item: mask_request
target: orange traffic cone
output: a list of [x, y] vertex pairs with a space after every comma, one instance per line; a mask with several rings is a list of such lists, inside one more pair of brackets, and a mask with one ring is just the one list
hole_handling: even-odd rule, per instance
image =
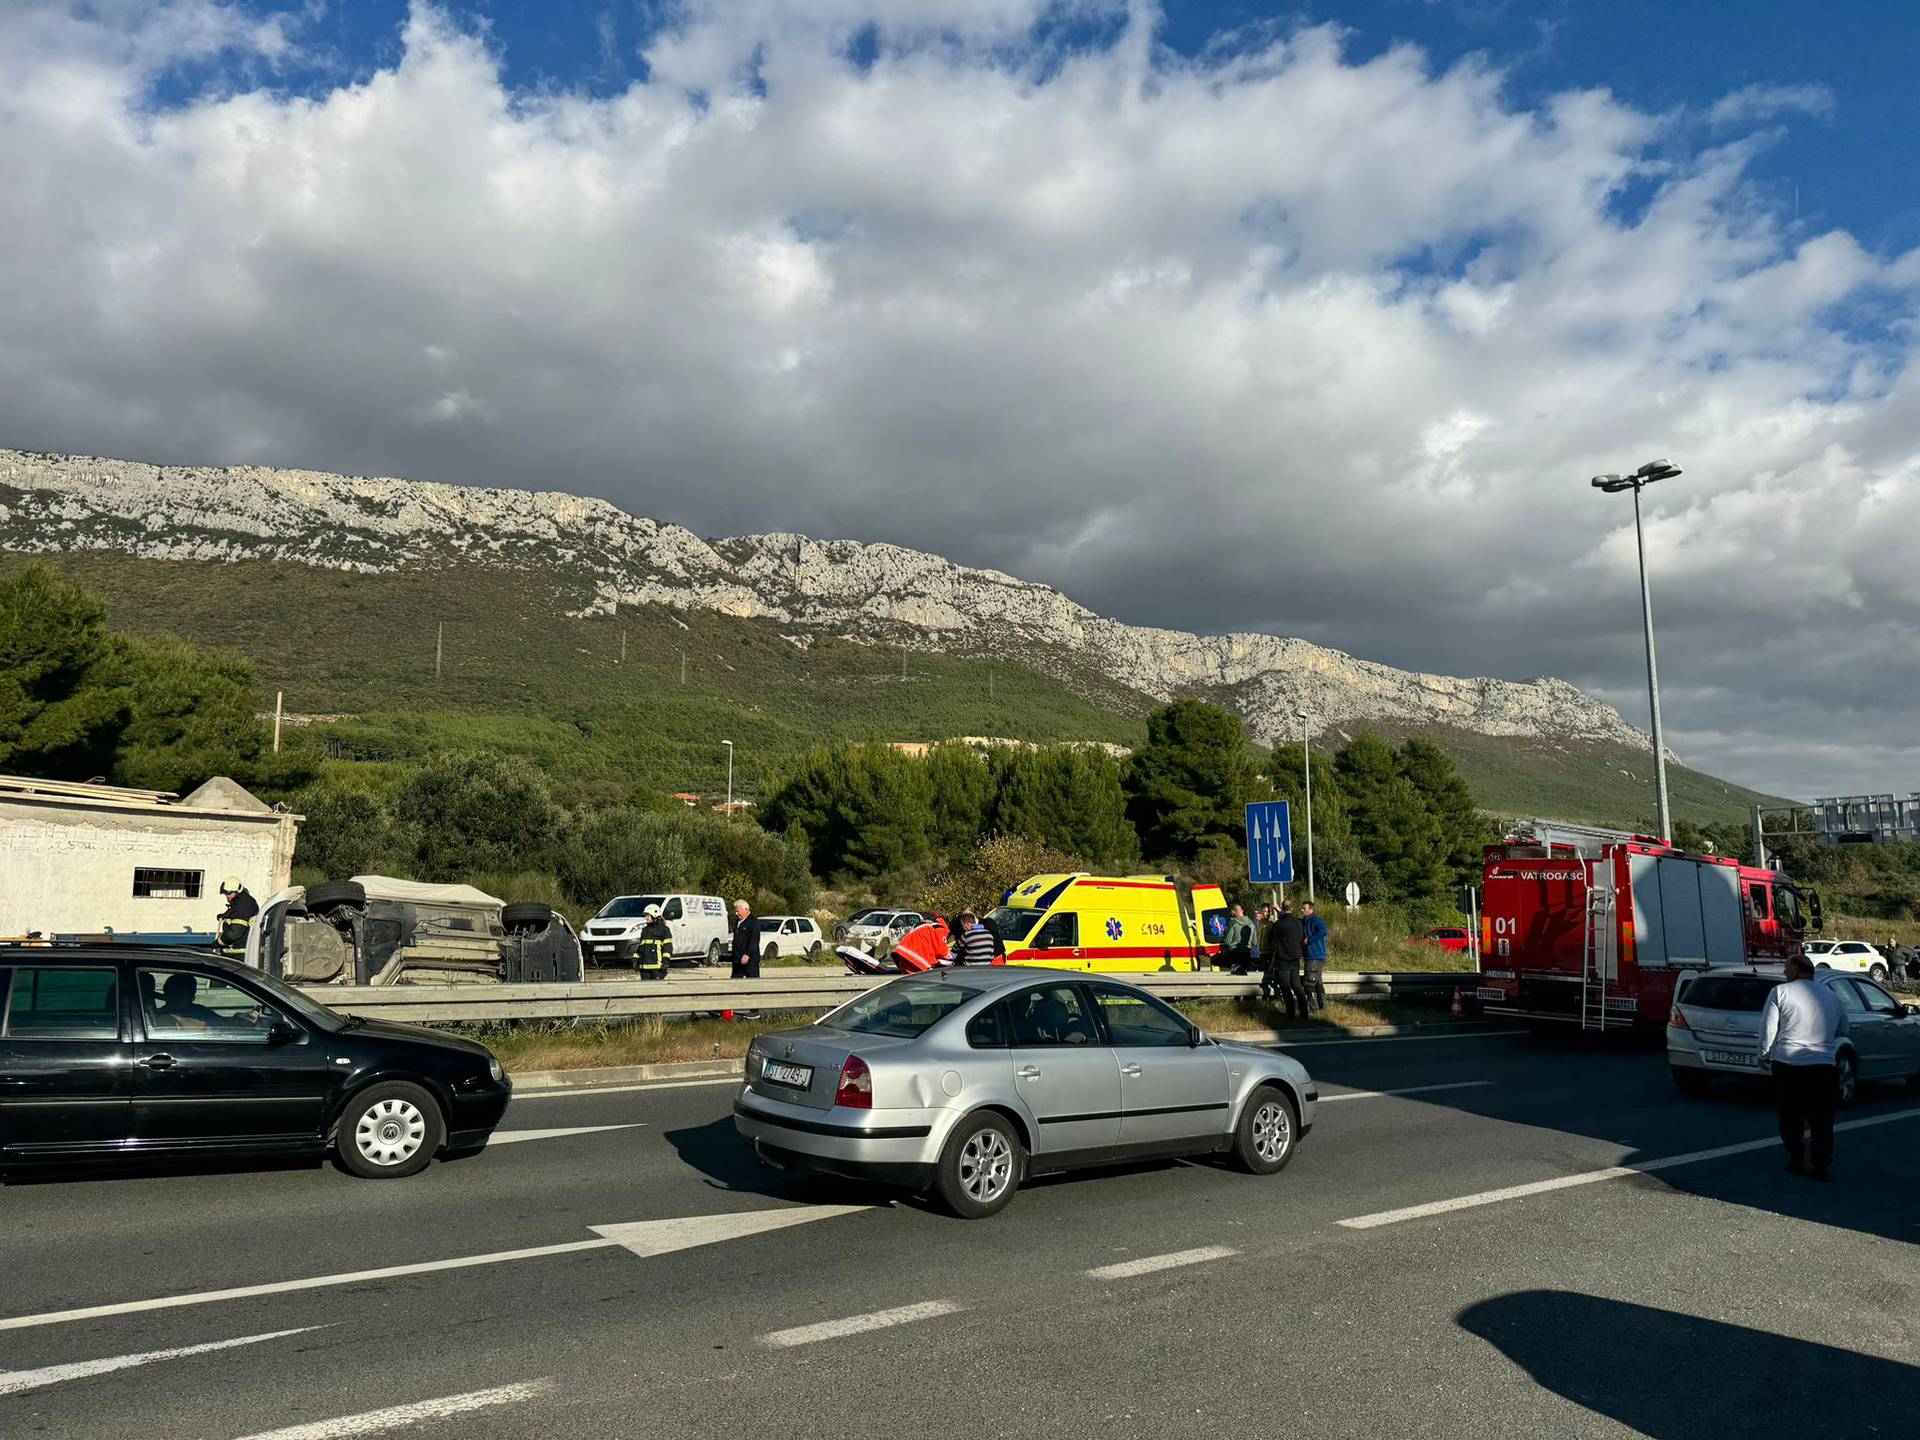
[[1452, 991], [1451, 1014], [1453, 1018], [1462, 1018], [1464, 1014], [1462, 991], [1457, 987]]
[[[720, 1017], [723, 1022], [733, 1022], [736, 1018], [733, 1010], [727, 1009], [720, 1012]], [[1458, 999], [1456, 994], [1456, 1013], [1458, 1013]]]

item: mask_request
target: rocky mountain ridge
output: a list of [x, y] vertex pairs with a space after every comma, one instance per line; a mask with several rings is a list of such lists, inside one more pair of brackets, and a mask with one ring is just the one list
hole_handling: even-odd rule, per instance
[[1485, 734], [1647, 743], [1615, 710], [1560, 679], [1464, 678], [1404, 671], [1294, 638], [1257, 634], [1204, 635], [1128, 625], [1096, 614], [1047, 586], [888, 544], [770, 534], [707, 540], [682, 527], [631, 515], [608, 502], [564, 493], [493, 489], [258, 467], [164, 467], [120, 460], [0, 450], [0, 548], [21, 552], [112, 551], [154, 559], [211, 561], [266, 559], [371, 573], [469, 562], [514, 567], [551, 582], [575, 613], [615, 613], [622, 605], [655, 604], [762, 619], [796, 630], [796, 644], [817, 630], [865, 641], [957, 654], [1008, 653], [1071, 682], [1094, 674], [1157, 699], [1200, 693], [1237, 709], [1263, 741], [1298, 738], [1304, 709], [1317, 733], [1368, 724], [1443, 725]]

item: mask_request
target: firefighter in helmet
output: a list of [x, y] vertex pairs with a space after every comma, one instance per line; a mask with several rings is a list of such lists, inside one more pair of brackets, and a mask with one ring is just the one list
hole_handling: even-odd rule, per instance
[[643, 978], [666, 979], [672, 954], [674, 937], [670, 928], [661, 916], [659, 907], [650, 905], [642, 912], [645, 922], [635, 953], [634, 965]]
[[239, 878], [230, 876], [222, 880], [219, 890], [226, 903], [218, 919], [217, 945], [222, 954], [241, 956], [245, 951], [248, 937], [259, 912], [259, 905]]

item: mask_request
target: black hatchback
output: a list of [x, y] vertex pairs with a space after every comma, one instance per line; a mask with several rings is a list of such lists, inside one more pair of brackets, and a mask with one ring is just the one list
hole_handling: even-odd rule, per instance
[[339, 1015], [284, 982], [208, 954], [118, 945], [69, 947], [0, 947], [0, 1172], [120, 1158], [237, 1155], [316, 1158], [332, 1150], [346, 1170], [371, 1179], [413, 1175], [436, 1157], [482, 1149], [507, 1108], [512, 1086], [486, 1046], [424, 1029]]

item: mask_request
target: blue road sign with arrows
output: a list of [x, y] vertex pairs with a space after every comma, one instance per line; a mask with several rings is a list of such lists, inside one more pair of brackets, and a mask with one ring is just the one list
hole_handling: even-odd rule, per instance
[[1291, 845], [1289, 803], [1284, 801], [1249, 803], [1246, 807], [1246, 827], [1249, 857], [1249, 881], [1255, 885], [1276, 885], [1293, 883], [1294, 871]]

